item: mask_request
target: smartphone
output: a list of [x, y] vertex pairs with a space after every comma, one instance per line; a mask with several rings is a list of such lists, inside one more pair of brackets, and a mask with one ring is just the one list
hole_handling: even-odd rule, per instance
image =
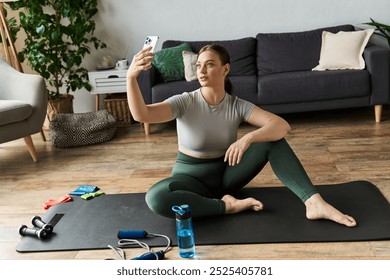
[[143, 49], [148, 48], [146, 47], [152, 46], [151, 52], [153, 52], [154, 53], [156, 45], [158, 41], [159, 37], [157, 36], [147, 36], [144, 43]]

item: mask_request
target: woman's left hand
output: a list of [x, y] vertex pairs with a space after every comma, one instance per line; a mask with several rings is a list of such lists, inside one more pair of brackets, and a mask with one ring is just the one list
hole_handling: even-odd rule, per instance
[[251, 143], [248, 138], [248, 137], [243, 136], [245, 137], [243, 137], [232, 144], [230, 146], [226, 151], [224, 160], [226, 163], [227, 161], [230, 166], [235, 166], [233, 165], [239, 164], [246, 150], [247, 150]]

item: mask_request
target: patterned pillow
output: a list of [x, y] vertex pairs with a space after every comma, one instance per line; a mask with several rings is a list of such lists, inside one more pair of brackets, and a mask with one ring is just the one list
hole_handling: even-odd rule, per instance
[[180, 45], [175, 47], [162, 49], [154, 54], [154, 59], [152, 64], [157, 70], [160, 74], [163, 81], [166, 82], [171, 81], [180, 80], [184, 79], [184, 65], [182, 55], [182, 51], [191, 51], [191, 47], [188, 43], [184, 43]]

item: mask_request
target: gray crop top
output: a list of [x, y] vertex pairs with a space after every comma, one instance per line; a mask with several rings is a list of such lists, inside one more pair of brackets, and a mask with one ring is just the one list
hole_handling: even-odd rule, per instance
[[179, 146], [189, 151], [196, 156], [207, 157], [219, 156], [223, 155], [231, 144], [236, 141], [239, 124], [244, 121], [247, 121], [255, 106], [254, 104], [234, 96], [227, 94], [221, 103], [215, 107], [208, 104], [201, 93], [200, 89], [190, 92], [185, 92], [181, 94], [172, 96], [166, 100], [170, 105], [174, 119], [176, 117], [177, 124], [178, 142]]

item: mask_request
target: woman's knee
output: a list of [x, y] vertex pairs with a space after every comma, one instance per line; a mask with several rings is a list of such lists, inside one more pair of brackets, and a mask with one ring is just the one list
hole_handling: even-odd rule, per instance
[[287, 144], [288, 146], [288, 143], [286, 139], [285, 138], [281, 138], [281, 139], [275, 141], [259, 142], [252, 143], [248, 149], [248, 151], [249, 151], [262, 154], [266, 154], [270, 152], [274, 147], [280, 146], [284, 146]]
[[177, 204], [186, 203], [190, 200], [195, 196], [199, 195], [204, 196], [210, 196], [210, 194], [205, 186], [204, 186], [198, 181], [191, 177], [187, 176], [179, 175], [175, 175], [177, 176], [170, 177], [160, 181], [151, 187], [147, 193], [146, 192], [145, 200], [149, 208], [154, 212], [160, 215], [168, 217], [174, 217], [174, 213], [171, 209], [172, 206]]

